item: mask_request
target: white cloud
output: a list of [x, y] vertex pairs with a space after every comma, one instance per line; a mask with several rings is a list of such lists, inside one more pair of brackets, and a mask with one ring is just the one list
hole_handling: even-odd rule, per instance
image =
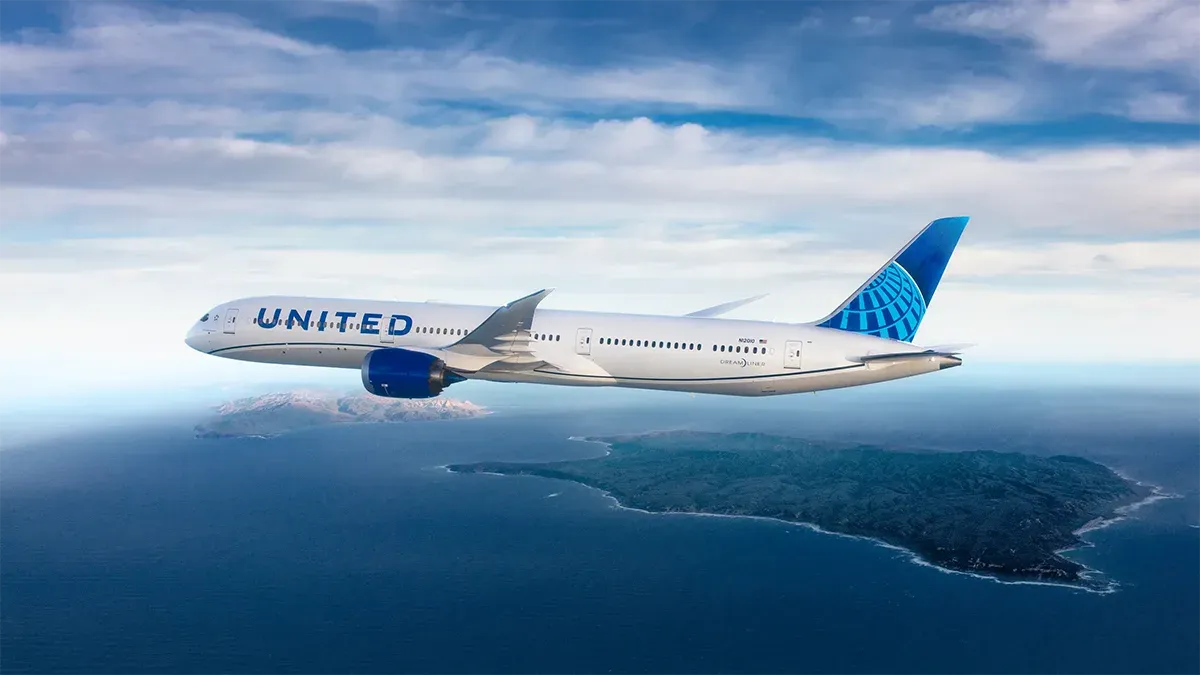
[[[1168, 109], [1161, 98], [1148, 114], [1151, 101], [1112, 106], [1107, 89], [1125, 90], [1126, 85], [1104, 79], [1099, 87], [1074, 81], [1071, 97], [1060, 96], [1063, 84], [1046, 73], [1005, 64], [984, 74], [963, 66], [962, 55], [899, 49], [871, 37], [895, 29], [888, 19], [864, 15], [850, 17], [844, 44], [831, 45], [825, 59], [789, 63], [798, 42], [790, 35], [777, 49], [713, 55], [704, 60], [630, 55], [616, 62], [570, 67], [559, 61], [506, 56], [503, 39], [480, 46], [468, 37], [436, 48], [404, 46], [361, 50], [344, 50], [279, 34], [237, 18], [212, 12], [181, 12], [147, 4], [132, 7], [84, 2], [75, 6], [65, 34], [23, 32], [0, 42], [0, 76], [6, 95], [154, 99], [165, 113], [173, 98], [207, 103], [212, 115], [233, 109], [267, 116], [293, 113], [307, 116], [310, 133], [320, 134], [320, 113], [331, 109], [355, 114], [371, 123], [423, 113], [448, 102], [501, 104], [543, 116], [559, 109], [608, 109], [630, 105], [766, 112], [824, 119], [857, 129], [904, 129], [927, 126], [957, 129], [990, 122], [1024, 122], [1090, 112], [1161, 118]], [[936, 27], [991, 36], [1057, 36], [1055, 18], [1064, 13], [1088, 22], [1087, 13], [1073, 5], [1056, 13], [1051, 5], [950, 5], [934, 9], [923, 22]], [[1160, 45], [1185, 38], [1157, 35], [1164, 21], [1145, 28], [1127, 19], [1121, 43]], [[1168, 121], [1195, 121], [1195, 94], [1165, 88], [1162, 95], [1184, 96], [1184, 109]], [[312, 11], [369, 11], [372, 3], [325, 3]], [[1108, 54], [1112, 47], [1102, 33], [1093, 47], [1079, 47], [1080, 54]], [[467, 109], [436, 109], [448, 120], [476, 115]], [[1148, 68], [1173, 62], [1165, 59], [1133, 59]], [[1129, 97], [1145, 96], [1146, 83], [1138, 83]], [[198, 124], [218, 125], [220, 118], [189, 120]]]
[[7, 94], [87, 94], [157, 96], [308, 95], [343, 101], [363, 100], [389, 102], [434, 98], [513, 100], [533, 106], [540, 102], [586, 101], [613, 102], [639, 101], [708, 106], [738, 106], [764, 102], [767, 95], [745, 71], [727, 72], [708, 64], [666, 60], [641, 66], [575, 70], [553, 64], [523, 61], [464, 47], [433, 50], [410, 48], [345, 51], [289, 38], [219, 14], [157, 11], [152, 13], [126, 7], [87, 4], [77, 11], [68, 32], [61, 36], [24, 35], [22, 41], [0, 43], [0, 76]]
[[917, 87], [918, 91], [895, 88], [893, 82], [885, 86], [876, 85], [865, 91], [862, 98], [833, 104], [824, 112], [829, 118], [845, 122], [869, 123], [901, 128], [920, 127], [965, 128], [984, 123], [1026, 121], [1036, 117], [1035, 110], [1039, 107], [1038, 92], [1013, 80], [999, 78], [963, 77], [931, 88]]
[[1200, 5], [1192, 0], [1008, 0], [1003, 2], [965, 3], [938, 6], [925, 15], [923, 22], [927, 26], [993, 38], [1014, 38], [1028, 41], [1043, 59], [1066, 64], [1132, 70], [1146, 70], [1167, 67], [1196, 72], [1200, 50]]
[[[85, 214], [91, 224], [147, 222], [158, 230], [229, 227], [264, 222], [377, 221], [469, 227], [640, 225], [653, 222], [730, 223], [789, 223], [873, 222], [875, 227], [906, 227], [949, 212], [975, 215], [988, 238], [1051, 232], [1109, 236], [1181, 234], [1195, 231], [1200, 177], [1199, 146], [1056, 149], [1004, 154], [953, 148], [876, 147], [709, 130], [697, 125], [668, 126], [644, 120], [573, 123], [522, 116], [487, 124], [431, 131], [396, 125], [391, 133], [299, 144], [219, 136], [159, 136], [154, 111], [144, 123], [136, 108], [126, 108], [121, 119], [147, 137], [108, 139], [103, 125], [92, 125], [85, 140], [71, 139], [76, 125], [66, 122], [41, 130], [19, 130], [0, 150], [6, 180], [0, 191], [9, 228], [40, 227], [38, 221], [66, 222]], [[330, 128], [353, 127], [327, 115]]]
[[[0, 336], [0, 369], [24, 391], [50, 395], [68, 374], [74, 387], [154, 388], [165, 373], [189, 385], [279, 378], [282, 369], [213, 360], [192, 352], [181, 342], [187, 327], [208, 307], [235, 297], [269, 294], [438, 300], [498, 305], [544, 285], [558, 287], [546, 307], [679, 314], [729, 299], [768, 291], [773, 295], [737, 313], [740, 317], [794, 321], [819, 319], [857, 286], [916, 228], [905, 226], [876, 239], [835, 244], [830, 234], [762, 233], [736, 228], [711, 228], [700, 233], [682, 228], [572, 236], [486, 236], [464, 239], [429, 230], [293, 228], [284, 233], [258, 227], [236, 236], [184, 236], [58, 241], [6, 245], [0, 253], [0, 288], [22, 290], [0, 297], [0, 313], [10, 325], [38, 327], [39, 340], [29, 343], [18, 330]], [[1200, 241], [1006, 246], [975, 245], [968, 238], [952, 262], [920, 335], [923, 343], [976, 342], [971, 358], [982, 360], [1063, 360], [1198, 359], [1200, 302]], [[1157, 339], [1165, 324], [1176, 339]], [[353, 387], [353, 372], [343, 380]]]
[[1200, 120], [1200, 116], [1196, 111], [1195, 105], [1190, 102], [1187, 96], [1177, 92], [1161, 91], [1151, 91], [1145, 93], [1133, 94], [1125, 104], [1126, 108], [1115, 112], [1134, 120], [1156, 122], [1189, 122], [1194, 123]]
[[854, 28], [862, 34], [871, 35], [881, 35], [887, 33], [891, 27], [891, 23], [890, 19], [868, 16], [870, 15], [858, 15], [851, 18], [851, 23]]
[[[6, 93], [33, 95], [37, 103], [0, 109], [0, 312], [11, 325], [39, 325], [43, 339], [15, 350], [0, 334], [0, 368], [10, 380], [42, 381], [47, 373], [70, 374], [79, 386], [158, 382], [163, 371], [190, 380], [274, 376], [275, 369], [208, 360], [183, 346], [181, 335], [201, 311], [228, 298], [269, 293], [446, 300], [498, 304], [545, 285], [560, 288], [546, 306], [679, 313], [745, 295], [772, 292], [745, 315], [796, 322], [824, 315], [922, 224], [942, 214], [974, 216], [921, 337], [924, 342], [980, 342], [980, 358], [1200, 358], [1200, 338], [1146, 348], [1162, 325], [1194, 335], [1200, 258], [1200, 145], [1043, 148], [1001, 153], [959, 148], [873, 146], [633, 119], [580, 122], [555, 118], [551, 103], [589, 100], [740, 107], [783, 105], [752, 69], [669, 60], [624, 67], [576, 69], [463, 49], [344, 51], [299, 41], [221, 16], [84, 6], [66, 36], [26, 35], [0, 46], [0, 73]], [[830, 101], [818, 113], [863, 125], [888, 116], [907, 126], [961, 127], [982, 121], [1019, 119], [1043, 103], [1030, 89], [999, 77], [970, 76], [899, 94], [904, 84], [872, 90], [855, 108]], [[520, 102], [527, 113], [492, 120], [480, 113], [450, 111], [430, 122], [419, 98], [442, 96]], [[1169, 119], [1189, 109], [1187, 96], [1147, 86], [1127, 108], [1136, 119]], [[314, 95], [289, 110], [271, 102], [278, 94]], [[79, 330], [89, 330], [89, 350], [78, 350]]]

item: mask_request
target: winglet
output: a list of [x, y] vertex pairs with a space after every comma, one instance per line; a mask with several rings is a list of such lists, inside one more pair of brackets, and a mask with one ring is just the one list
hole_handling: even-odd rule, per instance
[[722, 315], [741, 307], [759, 300], [767, 296], [767, 293], [755, 296], [741, 299], [717, 305], [686, 314], [685, 317], [700, 318], [709, 318]]

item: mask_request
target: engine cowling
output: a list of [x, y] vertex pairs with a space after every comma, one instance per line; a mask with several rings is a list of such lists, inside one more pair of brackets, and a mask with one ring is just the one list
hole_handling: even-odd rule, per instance
[[361, 369], [363, 383], [366, 390], [375, 395], [396, 398], [428, 398], [437, 396], [446, 387], [465, 378], [446, 369], [444, 361], [428, 354], [397, 348], [381, 348], [369, 352], [364, 359]]

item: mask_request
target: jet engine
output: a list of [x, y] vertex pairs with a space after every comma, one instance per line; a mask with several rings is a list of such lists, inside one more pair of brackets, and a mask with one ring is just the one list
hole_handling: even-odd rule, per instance
[[444, 361], [428, 354], [397, 348], [381, 348], [369, 352], [364, 359], [361, 369], [363, 383], [366, 390], [375, 395], [396, 398], [425, 398], [436, 397], [446, 387], [465, 378], [446, 369]]

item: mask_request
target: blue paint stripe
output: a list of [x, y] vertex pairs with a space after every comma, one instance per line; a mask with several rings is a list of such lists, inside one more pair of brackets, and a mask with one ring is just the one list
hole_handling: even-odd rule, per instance
[[248, 349], [262, 347], [306, 347], [310, 346], [321, 347], [355, 347], [367, 349], [372, 349], [395, 346], [391, 343], [381, 344], [335, 343], [311, 342], [288, 342], [286, 343], [265, 343], [227, 347], [214, 350], [206, 353], [209, 354], [215, 354], [242, 349]]

